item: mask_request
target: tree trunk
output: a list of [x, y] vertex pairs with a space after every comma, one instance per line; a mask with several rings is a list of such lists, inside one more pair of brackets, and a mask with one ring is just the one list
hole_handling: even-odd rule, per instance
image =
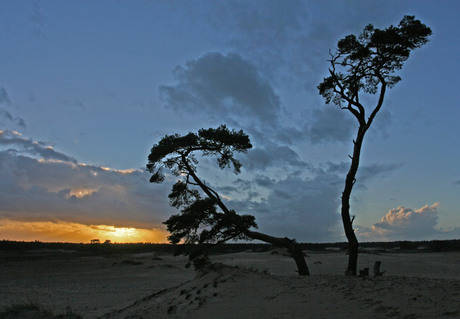
[[294, 248], [290, 249], [291, 255], [296, 263], [299, 275], [304, 276], [306, 276], [310, 275], [308, 267], [305, 258], [305, 256], [297, 243], [294, 243]]
[[[310, 275], [308, 267], [303, 253], [296, 241], [288, 238], [280, 238], [249, 230], [244, 230], [243, 233], [251, 239], [260, 240], [264, 242], [269, 243], [273, 245], [287, 248], [296, 263], [299, 275], [303, 276]], [[182, 155], [183, 161], [187, 168], [190, 174], [199, 187], [204, 191], [209, 198], [213, 199], [216, 204], [221, 208], [224, 213], [231, 216], [231, 214], [229, 210], [226, 206], [220, 199], [217, 194], [203, 183], [198, 177], [188, 163], [184, 155]], [[234, 224], [238, 225], [237, 220]]]
[[286, 237], [282, 238], [275, 237], [261, 233], [248, 230], [243, 233], [247, 236], [253, 239], [260, 240], [272, 244], [276, 246], [283, 247], [287, 248], [291, 256], [294, 260], [296, 264], [298, 273], [302, 276], [306, 276], [310, 275], [308, 267], [306, 262], [305, 257], [298, 243], [294, 240], [290, 239]]
[[356, 176], [359, 164], [362, 144], [366, 130], [364, 126], [360, 125], [356, 139], [354, 142], [353, 155], [351, 158], [352, 162], [346, 178], [344, 190], [342, 194], [342, 202], [341, 213], [344, 229], [349, 245], [348, 250], [349, 252], [347, 269], [344, 275], [352, 276], [356, 276], [357, 272], [358, 248], [358, 241], [352, 225], [353, 221], [350, 217], [350, 199], [352, 190], [356, 180]]

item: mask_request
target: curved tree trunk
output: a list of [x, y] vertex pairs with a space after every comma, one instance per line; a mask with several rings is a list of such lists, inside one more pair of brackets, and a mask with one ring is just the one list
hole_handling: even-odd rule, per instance
[[[298, 270], [299, 275], [303, 276], [310, 275], [309, 270], [306, 262], [305, 257], [298, 243], [294, 240], [287, 238], [280, 238], [268, 235], [258, 232], [248, 230], [244, 230], [243, 233], [248, 237], [252, 239], [259, 240], [273, 245], [287, 248], [296, 263]], [[213, 199], [216, 204], [220, 207], [225, 214], [231, 215], [230, 211], [226, 206], [220, 199], [217, 193], [205, 185], [198, 177], [188, 163], [184, 155], [183, 156], [183, 161], [193, 179], [196, 183], [206, 194], [209, 198]]]
[[292, 257], [297, 265], [297, 270], [300, 276], [306, 276], [310, 275], [308, 267], [306, 262], [305, 257], [298, 243], [294, 240], [287, 238], [288, 237], [283, 238], [275, 237], [261, 233], [248, 230], [243, 233], [250, 238], [263, 241], [272, 244], [276, 246], [283, 247], [287, 248]]
[[350, 218], [350, 198], [353, 187], [356, 181], [356, 176], [360, 159], [360, 154], [366, 128], [362, 126], [360, 126], [354, 145], [352, 160], [350, 168], [346, 177], [345, 186], [342, 196], [342, 202], [341, 213], [344, 229], [349, 245], [348, 249], [349, 253], [348, 266], [345, 275], [356, 276], [357, 272], [358, 248], [358, 241], [352, 225], [354, 219]]

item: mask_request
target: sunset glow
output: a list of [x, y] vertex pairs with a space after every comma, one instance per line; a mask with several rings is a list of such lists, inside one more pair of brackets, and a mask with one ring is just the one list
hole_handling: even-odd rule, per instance
[[160, 228], [147, 229], [128, 227], [118, 227], [107, 225], [87, 225], [76, 223], [60, 221], [56, 222], [46, 221], [26, 221], [0, 220], [0, 240], [36, 241], [35, 240], [46, 242], [89, 242], [93, 239], [98, 239], [102, 242], [109, 240], [114, 243], [136, 243], [140, 242], [161, 243], [167, 243], [168, 232]]

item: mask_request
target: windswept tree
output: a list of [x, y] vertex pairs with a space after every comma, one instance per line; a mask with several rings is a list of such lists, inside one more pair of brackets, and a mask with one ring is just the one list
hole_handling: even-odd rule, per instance
[[204, 157], [215, 157], [220, 168], [232, 168], [235, 174], [240, 173], [242, 163], [235, 157], [235, 153], [244, 153], [252, 147], [249, 137], [242, 131], [229, 130], [224, 124], [217, 128], [201, 129], [196, 133], [189, 133], [183, 136], [177, 134], [173, 135], [167, 135], [152, 147], [148, 160], [147, 169], [152, 174], [150, 182], [159, 183], [165, 180], [164, 169], [169, 171], [178, 178], [169, 196], [171, 206], [180, 209], [180, 213], [171, 216], [165, 223], [170, 234], [169, 239], [171, 243], [176, 244], [180, 243], [193, 244], [204, 247], [221, 243], [233, 239], [252, 239], [287, 248], [295, 261], [300, 275], [309, 275], [309, 271], [302, 251], [298, 243], [292, 239], [275, 237], [251, 230], [251, 228], [257, 228], [254, 216], [237, 214], [234, 210], [228, 208], [218, 193], [207, 183], [198, 176], [197, 167], [199, 163], [197, 155]]
[[[341, 213], [343, 225], [349, 245], [349, 260], [346, 275], [357, 275], [358, 242], [352, 225], [354, 218], [350, 218], [350, 196], [355, 183], [359, 164], [362, 145], [365, 135], [383, 104], [387, 88], [391, 88], [402, 79], [394, 73], [402, 68], [403, 64], [409, 57], [412, 50], [420, 47], [428, 42], [428, 38], [432, 31], [413, 16], [405, 16], [397, 26], [391, 26], [383, 30], [378, 29], [371, 25], [366, 26], [359, 36], [349, 35], [338, 41], [336, 53], [331, 53], [329, 74], [318, 87], [319, 92], [324, 98], [327, 104], [332, 103], [351, 113], [356, 119], [358, 123], [358, 129], [354, 144], [350, 167], [346, 177], [344, 190], [342, 194]], [[366, 96], [377, 95], [376, 101], [369, 105], [368, 100], [362, 97]], [[366, 106], [361, 102], [366, 100]]]

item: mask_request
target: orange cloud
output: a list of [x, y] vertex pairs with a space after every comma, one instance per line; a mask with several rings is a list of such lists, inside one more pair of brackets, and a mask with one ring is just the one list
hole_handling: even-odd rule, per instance
[[124, 243], [146, 242], [157, 243], [166, 243], [169, 233], [165, 230], [160, 228], [148, 229], [129, 227], [118, 227], [107, 225], [88, 225], [77, 223], [60, 221], [56, 222], [48, 221], [17, 221], [6, 219], [0, 220], [0, 239], [8, 240], [27, 241], [32, 241], [37, 240], [45, 242], [90, 242], [91, 239], [100, 239], [101, 241], [110, 240], [113, 242]]

